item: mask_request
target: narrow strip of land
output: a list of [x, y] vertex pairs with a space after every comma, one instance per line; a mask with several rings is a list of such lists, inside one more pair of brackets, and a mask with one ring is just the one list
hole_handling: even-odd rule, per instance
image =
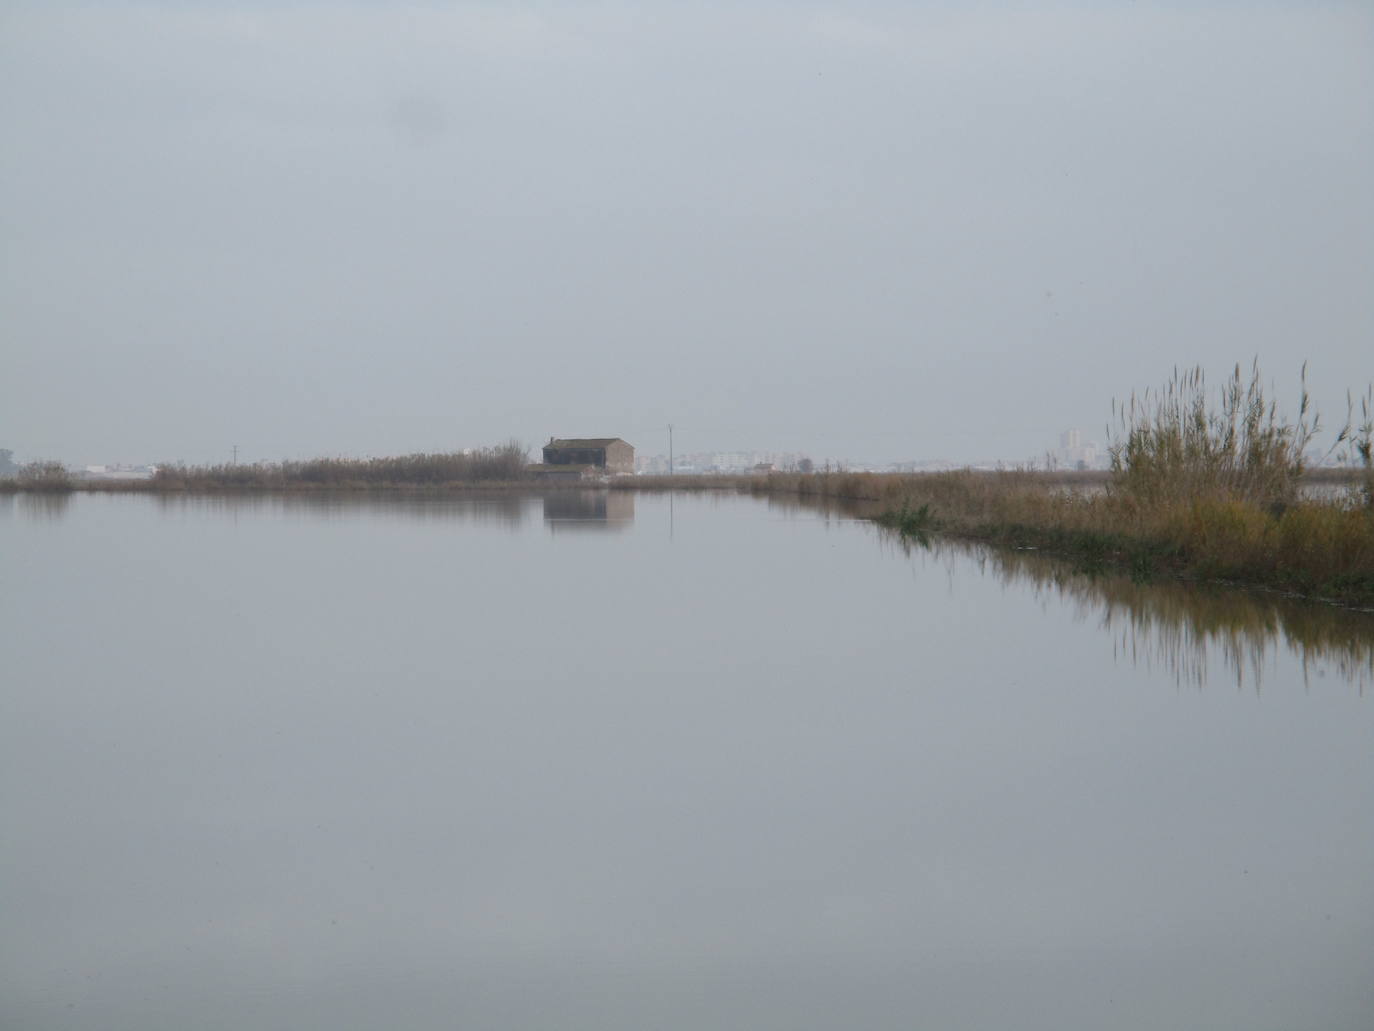
[[[1176, 374], [1163, 388], [1116, 407], [1121, 423], [1111, 448], [1111, 472], [1081, 473], [1025, 471], [888, 474], [835, 472], [663, 477], [608, 475], [556, 483], [541, 480], [519, 442], [461, 452], [364, 459], [330, 458], [245, 465], [161, 466], [148, 481], [74, 482], [58, 462], [32, 463], [0, 490], [61, 493], [75, 490], [218, 493], [325, 491], [436, 491], [577, 489], [730, 491], [848, 502], [860, 514], [911, 538], [938, 532], [1066, 556], [1085, 571], [1121, 570], [1140, 580], [1163, 576], [1245, 584], [1360, 606], [1374, 606], [1374, 386], [1364, 398], [1357, 421], [1353, 405], [1326, 458], [1339, 452], [1345, 467], [1309, 469], [1309, 454], [1319, 426], [1303, 390], [1296, 421], [1285, 421], [1265, 395], [1257, 364], [1246, 381], [1239, 366], [1213, 398], [1199, 369]], [[561, 443], [607, 444], [599, 439]], [[610, 464], [591, 473], [611, 473]]]

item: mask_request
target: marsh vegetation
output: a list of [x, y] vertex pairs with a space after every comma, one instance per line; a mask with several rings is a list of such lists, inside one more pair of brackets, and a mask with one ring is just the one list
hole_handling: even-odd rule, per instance
[[517, 482], [525, 478], [527, 448], [514, 440], [498, 446], [445, 453], [416, 453], [402, 456], [373, 458], [320, 458], [265, 463], [194, 466], [167, 464], [160, 466], [147, 487], [154, 490], [365, 488], [396, 486], [437, 487], [478, 483]]
[[1075, 490], [1053, 477], [1026, 471], [990, 473], [961, 472], [901, 478], [849, 476], [794, 486], [796, 490], [874, 500], [878, 521], [910, 536], [934, 529], [1067, 555], [1083, 570], [1123, 569], [1139, 580], [1164, 574], [1261, 586], [1359, 604], [1374, 603], [1374, 432], [1367, 395], [1356, 417], [1353, 403], [1326, 456], [1339, 455], [1346, 464], [1344, 487], [1305, 497], [1308, 454], [1321, 426], [1303, 389], [1296, 418], [1287, 421], [1263, 389], [1257, 365], [1246, 379], [1238, 368], [1214, 397], [1200, 369], [1177, 374], [1161, 388], [1113, 407], [1118, 421], [1110, 448], [1111, 470], [1102, 490]]

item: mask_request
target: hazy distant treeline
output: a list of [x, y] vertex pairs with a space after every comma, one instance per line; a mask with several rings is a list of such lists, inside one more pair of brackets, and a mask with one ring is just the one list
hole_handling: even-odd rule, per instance
[[170, 464], [159, 466], [150, 483], [154, 488], [174, 489], [381, 486], [409, 485], [426, 486], [467, 483], [518, 481], [526, 477], [527, 449], [519, 442], [511, 441], [498, 446], [451, 453], [423, 453], [381, 458], [321, 458], [264, 463], [193, 466]]
[[[65, 467], [60, 462], [48, 460], [37, 460], [18, 466], [8, 463], [0, 480], [0, 491], [11, 492], [16, 491], [61, 493], [72, 489], [72, 479]], [[0, 450], [0, 459], [6, 458], [10, 452]]]

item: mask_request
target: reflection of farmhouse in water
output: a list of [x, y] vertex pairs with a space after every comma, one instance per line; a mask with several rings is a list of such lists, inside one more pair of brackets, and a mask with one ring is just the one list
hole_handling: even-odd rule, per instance
[[634, 473], [634, 447], [620, 438], [551, 438], [543, 448], [543, 463], [528, 467], [535, 477], [548, 480], [573, 480], [610, 475], [630, 475]]
[[633, 492], [620, 490], [570, 490], [547, 494], [543, 498], [544, 520], [552, 532], [568, 530], [618, 530], [626, 528], [633, 522], [635, 514]]

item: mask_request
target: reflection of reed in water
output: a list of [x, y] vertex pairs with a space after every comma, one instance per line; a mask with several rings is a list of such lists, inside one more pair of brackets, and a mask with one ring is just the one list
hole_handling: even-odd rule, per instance
[[483, 492], [465, 491], [459, 496], [428, 493], [405, 494], [400, 492], [368, 493], [349, 493], [330, 491], [317, 493], [158, 493], [149, 495], [161, 510], [231, 514], [251, 514], [281, 512], [328, 519], [359, 514], [389, 516], [421, 520], [503, 525], [513, 527], [521, 524], [526, 516], [526, 507], [534, 503], [535, 495], [500, 491]]
[[[1201, 687], [1207, 679], [1211, 656], [1218, 655], [1238, 685], [1261, 689], [1264, 672], [1285, 649], [1299, 659], [1305, 683], [1314, 675], [1331, 674], [1355, 685], [1361, 694], [1374, 679], [1374, 613], [1339, 608], [1279, 595], [1167, 580], [1139, 584], [1120, 576], [1092, 576], [1076, 572], [1068, 562], [1034, 551], [1016, 551], [934, 534], [918, 542], [884, 529], [881, 536], [909, 553], [927, 553], [936, 561], [967, 557], [1004, 584], [1030, 584], [1034, 590], [1069, 600], [1083, 619], [1094, 617], [1113, 637], [1115, 654], [1134, 663], [1167, 670], [1178, 683]], [[769, 505], [785, 510], [807, 509], [838, 519], [863, 518], [874, 514], [874, 506], [770, 497]]]
[[543, 499], [543, 513], [545, 522], [551, 531], [572, 530], [617, 530], [627, 528], [635, 519], [634, 494], [629, 491], [584, 490], [568, 490], [544, 494]]
[[68, 492], [48, 492], [25, 492], [5, 495], [4, 499], [15, 507], [20, 515], [39, 521], [54, 520], [61, 518], [66, 512], [71, 502], [72, 495]]
[[1032, 551], [1013, 551], [934, 535], [923, 548], [883, 530], [886, 538], [898, 540], [908, 553], [915, 546], [935, 556], [961, 554], [975, 558], [979, 568], [994, 575], [1003, 585], [1030, 584], [1037, 593], [1050, 592], [1073, 603], [1082, 618], [1096, 617], [1102, 629], [1112, 634], [1116, 656], [1150, 668], [1163, 667], [1178, 683], [1201, 687], [1206, 683], [1212, 654], [1218, 655], [1240, 688], [1247, 684], [1260, 691], [1265, 670], [1285, 649], [1300, 660], [1305, 685], [1311, 676], [1331, 673], [1363, 690], [1374, 678], [1374, 613], [1354, 611], [1272, 594], [1172, 581], [1139, 584], [1120, 576], [1094, 576], [1077, 572], [1066, 562]]

